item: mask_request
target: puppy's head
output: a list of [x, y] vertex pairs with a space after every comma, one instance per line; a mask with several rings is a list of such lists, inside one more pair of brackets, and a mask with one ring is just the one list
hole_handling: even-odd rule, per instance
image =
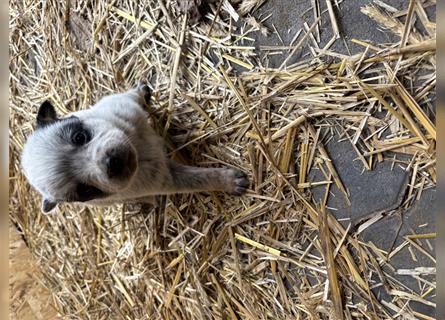
[[90, 116], [88, 111], [77, 113], [79, 115], [58, 119], [54, 107], [46, 100], [40, 107], [37, 116], [37, 123], [36, 130], [28, 139], [23, 150], [21, 161], [27, 180], [42, 194], [42, 211], [46, 213], [52, 210], [60, 202], [84, 202], [107, 197], [120, 192], [128, 187], [137, 170], [137, 153], [131, 141], [131, 135], [123, 129], [105, 118]]

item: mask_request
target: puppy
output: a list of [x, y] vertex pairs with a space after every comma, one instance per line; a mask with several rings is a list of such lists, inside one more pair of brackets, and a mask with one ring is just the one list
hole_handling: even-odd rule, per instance
[[36, 129], [25, 144], [21, 158], [22, 167], [29, 182], [42, 196], [42, 212], [47, 213], [53, 210], [60, 202], [79, 202], [98, 205], [107, 205], [119, 202], [137, 201], [155, 195], [209, 191], [221, 191], [240, 196], [245, 192], [249, 182], [245, 174], [241, 171], [230, 168], [201, 168], [182, 165], [167, 158], [162, 139], [157, 135], [149, 124], [148, 116], [143, 107], [150, 101], [150, 89], [142, 84], [126, 92], [107, 96], [89, 109], [72, 113], [65, 117], [59, 119], [51, 102], [45, 101], [38, 110]]

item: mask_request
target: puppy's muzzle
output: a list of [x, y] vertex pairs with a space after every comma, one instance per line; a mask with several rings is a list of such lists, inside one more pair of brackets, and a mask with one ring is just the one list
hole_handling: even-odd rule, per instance
[[132, 176], [136, 168], [136, 157], [134, 153], [129, 149], [111, 149], [106, 155], [104, 159], [104, 165], [107, 175], [111, 179], [116, 179], [120, 180], [128, 178]]

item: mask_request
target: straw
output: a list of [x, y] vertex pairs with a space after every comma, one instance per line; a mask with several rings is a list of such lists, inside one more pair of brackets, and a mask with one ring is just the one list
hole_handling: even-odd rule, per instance
[[[341, 167], [336, 165], [330, 144], [340, 141], [353, 145], [354, 165], [372, 171], [379, 161], [391, 161], [393, 167], [408, 170], [409, 181], [399, 209], [409, 210], [426, 190], [436, 187], [436, 115], [431, 105], [435, 98], [436, 71], [435, 23], [429, 20], [424, 9], [431, 4], [411, 1], [399, 12], [387, 0], [362, 8], [363, 20], [371, 18], [398, 38], [392, 43], [377, 43], [364, 39], [352, 40], [363, 50], [354, 56], [335, 52], [333, 44], [346, 36], [339, 29], [342, 1], [309, 1], [306, 27], [295, 31], [292, 42], [264, 47], [254, 42], [255, 32], [267, 34], [275, 28], [257, 14], [266, 0], [181, 2], [194, 7], [184, 13], [175, 1], [118, 1], [90, 3], [82, 0], [68, 3], [15, 1], [10, 4], [10, 150], [10, 218], [33, 260], [28, 272], [40, 281], [16, 282], [11, 293], [14, 312], [31, 305], [29, 296], [20, 295], [38, 282], [47, 292], [35, 295], [35, 305], [68, 319], [430, 319], [410, 305], [411, 301], [434, 307], [435, 281], [431, 279], [435, 258], [431, 243], [437, 235], [426, 231], [399, 236], [395, 246], [389, 251], [362, 240], [364, 231], [395, 212], [380, 212], [356, 225], [335, 219], [336, 210], [328, 208], [332, 194], [338, 194], [346, 206], [352, 200]], [[33, 131], [38, 105], [49, 98], [61, 115], [87, 108], [105, 95], [126, 90], [142, 79], [154, 90], [148, 112], [154, 129], [165, 138], [168, 155], [189, 164], [205, 167], [231, 166], [247, 172], [252, 185], [242, 198], [214, 192], [159, 197], [158, 207], [135, 203], [102, 207], [63, 204], [50, 216], [40, 214], [40, 196], [26, 181], [18, 161], [27, 136]], [[394, 268], [391, 259], [406, 249], [419, 261], [414, 267]], [[279, 69], [270, 68], [261, 57], [277, 51], [284, 52]], [[411, 291], [397, 277], [413, 277], [421, 286]], [[309, 55], [290, 65], [290, 59], [307, 46]], [[320, 43], [325, 23], [334, 36], [325, 43]], [[312, 192], [314, 187], [325, 189], [325, 195], [318, 204]], [[37, 312], [17, 319], [39, 319]], [[376, 287], [390, 295], [376, 296]], [[426, 32], [412, 26], [415, 19]], [[81, 34], [69, 26], [83, 26]]]

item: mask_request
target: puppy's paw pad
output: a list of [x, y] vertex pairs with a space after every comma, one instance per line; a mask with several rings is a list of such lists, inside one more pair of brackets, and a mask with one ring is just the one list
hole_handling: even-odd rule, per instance
[[232, 169], [232, 177], [229, 190], [229, 193], [236, 196], [240, 196], [245, 193], [249, 185], [250, 184], [247, 176], [243, 171]]

